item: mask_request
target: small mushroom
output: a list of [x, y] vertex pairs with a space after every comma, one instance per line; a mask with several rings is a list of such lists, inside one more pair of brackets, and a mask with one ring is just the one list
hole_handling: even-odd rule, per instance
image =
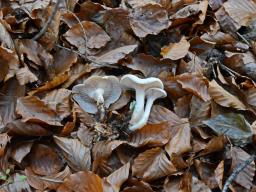
[[113, 103], [118, 100], [121, 94], [122, 90], [119, 84], [119, 79], [114, 76], [91, 76], [82, 84], [77, 85], [72, 88], [73, 98], [79, 105], [83, 110], [87, 112], [93, 114], [97, 114], [98, 110], [102, 106], [105, 108], [107, 108]]
[[146, 104], [144, 113], [140, 120], [136, 123], [130, 126], [129, 129], [132, 131], [134, 131], [141, 128], [145, 125], [146, 125], [150, 114], [151, 109], [155, 100], [159, 98], [163, 98], [167, 96], [167, 94], [163, 89], [157, 88], [151, 88], [146, 91], [147, 102]]
[[138, 78], [138, 77], [134, 75], [129, 74], [123, 76], [120, 81], [121, 84], [126, 87], [129, 88], [135, 89], [136, 95], [136, 103], [133, 112], [130, 122], [130, 124], [135, 124], [140, 119], [144, 112], [145, 92], [147, 89], [154, 88], [159, 88], [163, 89], [163, 84], [161, 80], [157, 78], [153, 77], [148, 78], [144, 79]]

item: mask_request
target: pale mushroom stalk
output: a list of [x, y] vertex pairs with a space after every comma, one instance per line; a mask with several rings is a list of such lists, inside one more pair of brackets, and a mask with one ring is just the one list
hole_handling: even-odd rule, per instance
[[151, 109], [155, 100], [159, 98], [162, 98], [167, 96], [166, 92], [162, 89], [158, 88], [151, 88], [146, 91], [147, 101], [145, 108], [144, 113], [140, 119], [134, 124], [129, 127], [130, 130], [133, 131], [134, 131], [141, 128], [146, 125], [150, 114]]
[[134, 109], [132, 115], [130, 122], [130, 124], [134, 124], [137, 121], [138, 117], [141, 117], [144, 111], [145, 95], [145, 90], [140, 89], [136, 89], [136, 101]]
[[156, 98], [149, 98], [149, 100], [147, 100], [146, 106], [144, 112], [144, 113], [140, 120], [136, 123], [129, 127], [130, 130], [133, 131], [139, 129], [145, 125], [146, 125], [150, 114], [151, 109]]

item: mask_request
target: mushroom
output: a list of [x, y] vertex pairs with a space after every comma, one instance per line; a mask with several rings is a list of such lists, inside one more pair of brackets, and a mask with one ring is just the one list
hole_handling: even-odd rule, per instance
[[82, 84], [77, 85], [72, 88], [73, 98], [79, 105], [83, 110], [87, 112], [92, 114], [96, 114], [98, 111], [98, 109], [107, 108], [113, 103], [118, 100], [121, 94], [122, 90], [119, 84], [119, 81], [117, 77], [113, 76], [91, 76]]
[[134, 131], [141, 128], [145, 125], [146, 125], [148, 120], [153, 103], [156, 99], [166, 97], [167, 95], [167, 94], [163, 89], [157, 88], [151, 88], [146, 91], [147, 102], [146, 104], [144, 113], [140, 120], [128, 128], [132, 131]]
[[163, 89], [163, 84], [161, 80], [157, 78], [153, 77], [148, 78], [144, 79], [138, 78], [137, 76], [129, 74], [122, 76], [120, 82], [124, 87], [135, 89], [136, 95], [136, 102], [132, 115], [130, 122], [132, 125], [136, 123], [140, 119], [144, 112], [145, 92], [147, 89], [154, 88], [158, 88]]

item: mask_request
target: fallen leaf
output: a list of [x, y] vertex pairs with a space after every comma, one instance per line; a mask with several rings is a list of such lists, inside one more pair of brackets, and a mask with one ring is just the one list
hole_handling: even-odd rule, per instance
[[27, 182], [34, 188], [42, 191], [48, 189], [56, 190], [61, 184], [64, 180], [66, 178], [71, 175], [72, 172], [68, 166], [66, 166], [64, 170], [58, 173], [52, 175], [46, 176], [40, 176], [35, 174], [29, 167], [25, 169], [25, 173], [27, 177]]
[[2, 185], [2, 187], [4, 191], [2, 191], [2, 190], [1, 188], [1, 192], [17, 192], [23, 191], [32, 192], [31, 188], [30, 188], [29, 184], [25, 179], [24, 181], [20, 179], [24, 176], [24, 175], [17, 173], [15, 173], [13, 177], [13, 182], [9, 183], [5, 186], [5, 184]]
[[75, 139], [71, 139], [63, 137], [60, 137], [54, 136], [54, 140], [55, 142], [63, 151], [64, 156], [67, 162], [72, 169], [77, 171], [80, 170], [90, 170], [91, 164], [91, 156], [90, 149], [82, 144], [79, 140]]
[[45, 123], [49, 125], [61, 126], [60, 119], [57, 115], [55, 111], [50, 108], [42, 101], [37, 97], [33, 96], [28, 96], [24, 97], [20, 97], [17, 101], [17, 104], [16, 111], [18, 114], [22, 116], [22, 121], [25, 122], [30, 122], [41, 123], [39, 122]]
[[[252, 162], [243, 169], [237, 176], [234, 180], [235, 182], [249, 190], [252, 186], [253, 185], [252, 183], [255, 173], [255, 164], [253, 160]], [[239, 165], [244, 163], [246, 160], [250, 158], [250, 155], [240, 148], [238, 147], [234, 147], [231, 151], [231, 156], [232, 160], [231, 171], [234, 171]]]
[[171, 43], [167, 46], [163, 47], [161, 50], [161, 54], [163, 57], [164, 58], [168, 58], [172, 60], [177, 60], [182, 58], [185, 57], [188, 52], [190, 45], [190, 43], [184, 38], [186, 37], [182, 37], [180, 41], [176, 43]]
[[60, 171], [63, 164], [62, 165], [61, 159], [57, 152], [52, 148], [49, 146], [42, 144], [38, 144], [34, 145], [29, 155], [29, 166], [34, 173], [38, 175], [45, 176], [47, 176], [55, 174], [59, 172]]
[[9, 134], [3, 133], [1, 134], [0, 135], [0, 156], [1, 158], [4, 154], [5, 153], [5, 149], [7, 145], [10, 141], [10, 137], [7, 135]]
[[25, 156], [30, 153], [31, 150], [33, 145], [33, 142], [22, 142], [17, 144], [13, 147], [12, 152], [12, 154], [11, 155], [13, 159], [19, 163], [21, 163]]
[[223, 188], [223, 184], [224, 170], [224, 161], [222, 160], [218, 165], [214, 172], [216, 181], [217, 181], [219, 188], [221, 189]]
[[165, 149], [169, 156], [171, 157], [173, 153], [178, 154], [176, 155], [181, 155], [187, 152], [191, 151], [192, 147], [190, 141], [191, 143], [191, 130], [189, 124], [184, 124], [184, 125], [180, 127], [178, 131], [174, 137], [172, 137], [165, 147]]
[[228, 92], [223, 88], [214, 80], [212, 80], [209, 84], [209, 94], [213, 99], [215, 102], [222, 106], [227, 107], [231, 107], [240, 110], [246, 110], [246, 106], [235, 96], [231, 94]]
[[246, 26], [251, 22], [256, 15], [256, 3], [252, 0], [242, 1], [244, 0], [229, 0], [223, 4], [223, 8], [224, 7], [226, 12], [228, 13], [230, 17], [236, 21], [239, 25]]
[[27, 84], [28, 83], [32, 83], [38, 80], [37, 76], [31, 72], [27, 66], [24, 67], [19, 69], [16, 73], [16, 77], [20, 84], [23, 85]]
[[183, 74], [178, 76], [177, 79], [177, 81], [180, 85], [181, 83], [182, 88], [189, 92], [190, 92], [205, 101], [211, 100], [210, 99], [210, 97], [208, 93], [208, 80], [204, 77], [202, 75], [196, 74], [185, 73]]
[[150, 181], [158, 179], [165, 176], [176, 172], [176, 169], [172, 163], [170, 162], [162, 149], [157, 147], [158, 148], [153, 148], [146, 151], [140, 154], [134, 159], [134, 163], [132, 166], [132, 174], [137, 177], [141, 178], [146, 181]]
[[91, 172], [85, 171], [81, 171], [70, 175], [69, 177], [64, 180], [64, 181], [57, 190], [57, 192], [70, 192], [74, 191], [74, 186], [76, 186], [75, 189], [76, 192], [103, 192], [103, 187], [101, 178], [97, 175]]
[[[82, 21], [80, 25], [80, 23], [76, 24], [68, 31], [64, 34], [64, 35], [68, 42], [77, 47], [79, 51], [79, 52], [83, 54], [87, 52], [87, 48], [93, 49], [96, 48], [100, 48], [106, 45], [107, 42], [110, 41], [110, 37], [108, 35], [100, 26], [93, 22], [87, 21]], [[82, 28], [83, 25], [83, 30]]]
[[147, 4], [140, 7], [135, 7], [130, 13], [130, 24], [136, 36], [140, 37], [141, 38], [145, 37], [150, 34], [154, 34], [155, 35], [159, 33], [170, 26], [170, 23], [168, 18], [168, 14], [166, 10], [158, 4]]
[[200, 154], [200, 155], [204, 155], [209, 154], [216, 152], [221, 151], [223, 150], [225, 143], [224, 138], [223, 136], [219, 136], [217, 137], [213, 137], [207, 144], [204, 149]]
[[126, 164], [114, 172], [106, 178], [106, 182], [107, 180], [109, 184], [110, 183], [114, 191], [115, 192], [119, 192], [122, 185], [128, 178], [129, 174], [130, 167], [130, 163], [128, 163]]
[[252, 136], [252, 129], [250, 125], [247, 121], [242, 115], [233, 113], [229, 113], [225, 114], [222, 114], [212, 118], [208, 120], [203, 121], [203, 123], [210, 127], [213, 131], [214, 130], [217, 134], [222, 135], [222, 134], [227, 136], [231, 139], [237, 144], [242, 145], [244, 145], [251, 142]]

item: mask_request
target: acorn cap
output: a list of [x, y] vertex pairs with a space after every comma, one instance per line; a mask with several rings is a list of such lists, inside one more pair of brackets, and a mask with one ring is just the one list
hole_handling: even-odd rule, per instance
[[91, 76], [82, 84], [77, 85], [72, 88], [73, 97], [74, 99], [84, 111], [94, 114], [98, 112], [97, 104], [102, 104], [107, 108], [113, 103], [118, 100], [121, 94], [122, 90], [119, 84], [119, 81], [117, 77], [113, 76]]

